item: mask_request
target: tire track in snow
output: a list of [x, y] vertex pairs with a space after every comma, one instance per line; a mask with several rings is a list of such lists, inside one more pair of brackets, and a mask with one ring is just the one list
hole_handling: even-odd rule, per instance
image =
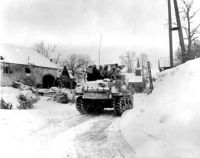
[[[41, 143], [44, 144], [48, 143], [51, 147], [53, 140], [60, 141], [59, 145], [64, 144], [59, 148], [62, 148], [65, 143], [65, 140], [72, 143], [71, 148], [75, 150], [77, 157], [84, 158], [105, 158], [109, 157], [118, 158], [134, 158], [134, 152], [124, 138], [118, 128], [116, 128], [116, 124], [119, 119], [118, 117], [113, 116], [113, 111], [106, 111], [100, 115], [99, 114], [89, 115], [80, 115], [80, 114], [64, 118], [52, 118], [45, 121], [43, 125], [38, 128], [38, 129], [31, 132], [33, 136], [37, 135], [41, 137]], [[75, 154], [66, 153], [65, 156], [67, 157]], [[68, 151], [70, 147], [66, 146], [66, 150]], [[55, 152], [59, 154], [59, 151]]]
[[86, 130], [86, 131], [75, 136], [74, 143], [74, 145], [76, 149], [78, 157], [83, 158], [105, 158], [109, 157], [114, 158], [133, 158], [135, 157], [135, 153], [123, 137], [118, 127], [118, 123], [119, 119], [111, 114], [110, 115], [106, 114], [103, 114], [93, 119], [94, 119], [92, 126]]
[[40, 127], [35, 130], [30, 131], [30, 135], [34, 135], [37, 134], [41, 136], [48, 137], [50, 137], [58, 135], [58, 134], [66, 131], [71, 129], [72, 128], [81, 124], [92, 119], [97, 116], [95, 116], [83, 115], [78, 114], [70, 117], [57, 119], [58, 118], [49, 119], [44, 122]]

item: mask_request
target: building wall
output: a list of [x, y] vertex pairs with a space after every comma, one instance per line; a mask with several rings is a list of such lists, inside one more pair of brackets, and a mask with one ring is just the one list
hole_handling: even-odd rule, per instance
[[[42, 87], [43, 83], [43, 78], [44, 76], [49, 74], [53, 76], [56, 80], [57, 74], [57, 69], [48, 68], [35, 66], [31, 65], [24, 65], [8, 63], [1, 63], [1, 84], [2, 86], [6, 86], [11, 85], [13, 81], [17, 81], [17, 80], [27, 85], [34, 86], [35, 88], [38, 84], [39, 85]], [[26, 73], [25, 70], [26, 68], [30, 69], [30, 73]]]

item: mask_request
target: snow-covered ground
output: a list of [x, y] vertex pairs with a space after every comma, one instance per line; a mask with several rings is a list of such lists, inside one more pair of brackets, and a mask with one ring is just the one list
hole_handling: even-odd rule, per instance
[[[135, 94], [135, 105], [133, 109], [124, 113], [121, 118], [113, 116], [113, 111], [106, 110], [103, 114], [87, 115], [80, 115], [76, 110], [74, 104], [62, 104], [47, 100], [47, 97], [41, 97], [40, 101], [34, 104], [34, 108], [29, 110], [4, 110], [0, 109], [0, 157], [8, 158], [19, 157], [23, 158], [27, 157], [34, 158], [58, 158], [69, 157], [74, 158], [78, 157], [97, 158], [105, 158], [109, 157], [120, 158], [169, 158], [200, 158], [200, 99], [199, 95], [200, 83], [200, 59], [196, 59], [173, 69], [160, 73], [153, 93], [149, 95], [139, 94]], [[5, 94], [9, 95], [9, 91]], [[12, 101], [15, 102], [14, 98]]]
[[21, 157], [22, 158], [58, 158], [69, 157], [73, 158], [80, 157], [95, 158], [120, 157], [134, 158], [134, 152], [122, 135], [119, 128], [119, 122], [120, 118], [113, 116], [113, 110], [106, 110], [103, 114], [85, 115], [79, 114], [76, 110], [74, 104], [62, 104], [47, 100], [47, 97], [41, 97], [40, 101], [35, 104], [33, 109], [29, 110], [0, 110], [0, 155], [5, 158]]
[[137, 158], [200, 158], [200, 97], [199, 93], [200, 87], [200, 59], [196, 59], [188, 62], [171, 70], [165, 71], [160, 74], [157, 81], [155, 89], [151, 95], [135, 95], [135, 108], [124, 115], [120, 122], [120, 127], [124, 136], [132, 147], [136, 153]]
[[[75, 150], [74, 150], [70, 140], [70, 132], [66, 130], [78, 123], [79, 115], [74, 109], [71, 104], [60, 104], [53, 102], [47, 101], [46, 98], [42, 98], [39, 102], [34, 105], [34, 109], [28, 110], [0, 110], [0, 148], [1, 150], [0, 155], [5, 158], [22, 157], [44, 158], [45, 157], [61, 157], [64, 155], [70, 157], [76, 157]], [[69, 120], [72, 116], [73, 120]], [[82, 117], [81, 120], [85, 120]]]

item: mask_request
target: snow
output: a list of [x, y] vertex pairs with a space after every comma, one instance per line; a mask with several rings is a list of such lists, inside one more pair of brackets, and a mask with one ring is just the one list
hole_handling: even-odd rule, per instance
[[135, 73], [124, 73], [124, 74], [127, 78], [128, 82], [131, 83], [143, 82], [143, 80], [142, 76], [136, 76]]
[[134, 154], [130, 147], [124, 139], [122, 135], [119, 131], [118, 117], [113, 117], [113, 111], [107, 111], [101, 115], [80, 115], [76, 110], [73, 104], [60, 104], [55, 102], [49, 101], [47, 97], [41, 97], [41, 100], [36, 104], [32, 110], [0, 110], [0, 147], [1, 149], [0, 154], [5, 158], [19, 157], [24, 158], [28, 157], [33, 158], [60, 158], [67, 157], [71, 158], [84, 157], [93, 158], [122, 157], [133, 158]]
[[[81, 157], [116, 157], [159, 158], [200, 158], [200, 149], [200, 99], [199, 95], [200, 83], [200, 59], [196, 59], [188, 62], [171, 70], [160, 73], [157, 79], [153, 93], [149, 95], [141, 94], [135, 95], [135, 105], [133, 109], [125, 112], [121, 118], [112, 116], [113, 111], [106, 111], [100, 115], [80, 115], [76, 110], [73, 104], [62, 104], [51, 101], [46, 97], [41, 97], [40, 101], [34, 104], [33, 110], [6, 110], [0, 109], [0, 154], [5, 158], [21, 157], [40, 158], [68, 157], [72, 158]], [[10, 101], [16, 102], [12, 96], [12, 93], [18, 93], [9, 88], [3, 93], [10, 97]]]
[[6, 103], [10, 103], [12, 105], [12, 109], [18, 109], [16, 108], [20, 106], [19, 100], [18, 102], [17, 96], [18, 96], [20, 92], [19, 89], [18, 89], [11, 87], [0, 87], [0, 90], [1, 98], [3, 98]]
[[49, 101], [44, 96], [39, 102], [35, 104], [34, 109], [30, 110], [0, 110], [0, 149], [1, 149], [0, 153], [2, 157], [7, 158], [19, 157], [23, 158], [27, 157], [34, 158], [42, 158], [67, 157], [71, 157], [76, 158], [76, 153], [72, 143], [73, 136], [73, 132], [67, 130], [70, 127], [78, 121], [66, 122], [72, 117], [79, 115], [71, 104], [61, 104]]
[[141, 158], [177, 158], [199, 158], [200, 156], [200, 117], [200, 99], [199, 95], [200, 83], [200, 59], [195, 59], [173, 69], [165, 71], [159, 74], [153, 93], [150, 95], [135, 95], [135, 108], [124, 115], [120, 122], [120, 127], [124, 136], [136, 153], [136, 157]]
[[14, 87], [10, 87], [4, 86], [6, 87], [0, 87], [0, 95], [6, 103], [8, 103], [12, 105], [12, 109], [17, 109], [21, 106], [20, 105], [18, 98], [21, 94], [22, 95], [26, 97], [26, 101], [34, 102], [38, 102], [36, 101], [39, 100], [39, 97], [35, 94], [29, 89], [28, 90], [28, 85], [27, 88], [24, 84], [23, 88], [25, 89], [21, 90], [23, 89], [12, 88]]
[[26, 65], [31, 64], [36, 66], [45, 67], [51, 68], [58, 69], [58, 67], [48, 59], [42, 55], [36, 52], [30, 48], [29, 48], [18, 46], [7, 44], [0, 44], [0, 56], [3, 56], [4, 60], [3, 61], [7, 63], [11, 63], [20, 64]]

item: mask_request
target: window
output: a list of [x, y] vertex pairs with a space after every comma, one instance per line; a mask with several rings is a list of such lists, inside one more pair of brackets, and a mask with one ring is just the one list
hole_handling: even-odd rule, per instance
[[10, 73], [10, 67], [8, 66], [4, 66], [3, 69], [3, 73], [8, 74]]
[[25, 68], [25, 73], [30, 74], [31, 72], [30, 68], [26, 67]]
[[141, 70], [136, 70], [136, 76], [141, 76]]

